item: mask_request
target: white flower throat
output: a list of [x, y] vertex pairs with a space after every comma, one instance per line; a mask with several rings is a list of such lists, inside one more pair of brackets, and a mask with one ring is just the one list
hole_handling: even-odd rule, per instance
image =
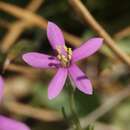
[[61, 48], [62, 50], [61, 46], [58, 46], [56, 50], [57, 50], [58, 54], [57, 57], [59, 61], [60, 61], [62, 66], [64, 67], [68, 67], [70, 64], [72, 56], [72, 49], [71, 48], [67, 48], [65, 45], [64, 48], [66, 54], [64, 54], [60, 51], [62, 51]]

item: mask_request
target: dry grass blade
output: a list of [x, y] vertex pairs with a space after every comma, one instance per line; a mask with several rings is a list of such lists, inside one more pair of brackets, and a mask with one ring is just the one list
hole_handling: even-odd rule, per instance
[[28, 75], [32, 75], [33, 73], [37, 73], [38, 71], [37, 70], [30, 67], [25, 66], [21, 65], [10, 64], [8, 65], [7, 65], [6, 69], [10, 71], [18, 72], [22, 74]]
[[127, 55], [123, 52], [122, 51], [120, 48], [118, 48], [115, 42], [112, 38], [104, 29], [95, 19], [91, 14], [87, 8], [87, 6], [86, 8], [80, 0], [70, 0], [70, 2], [72, 6], [78, 13], [80, 15], [84, 18], [85, 23], [89, 24], [101, 37], [103, 37], [106, 43], [121, 60], [129, 66], [130, 66], [130, 59], [128, 55]]
[[16, 41], [20, 35], [23, 31], [24, 29], [27, 25], [27, 24], [20, 22], [16, 22], [16, 23], [11, 25], [8, 31], [8, 32], [1, 42], [1, 51], [5, 53], [7, 50], [8, 52], [8, 50]]
[[[40, 73], [42, 72], [41, 69], [36, 69], [28, 66], [20, 65], [12, 64], [10, 64], [6, 66], [6, 70], [16, 72], [24, 75], [25, 76], [29, 77], [30, 78], [36, 78], [39, 74]], [[55, 72], [53, 71], [45, 71], [44, 69], [44, 74], [48, 74], [47, 75], [49, 74], [51, 75]]]
[[42, 4], [43, 4], [44, 0], [31, 0], [31, 1], [27, 7], [25, 7], [29, 10], [33, 12], [37, 11]]
[[130, 27], [127, 27], [125, 28], [114, 35], [115, 39], [118, 39], [119, 40], [129, 35], [130, 35]]
[[95, 126], [94, 130], [119, 130], [119, 128], [115, 126], [109, 125], [111, 124], [106, 124], [98, 122], [96, 122], [94, 126]]
[[[47, 23], [48, 21], [40, 16], [35, 14], [28, 10], [23, 9], [13, 5], [2, 2], [0, 2], [0, 10], [2, 10], [12, 15], [14, 15], [14, 16], [27, 21], [30, 23], [30, 27], [31, 25], [33, 26], [37, 26], [43, 29], [46, 29], [47, 25]], [[74, 46], [78, 46], [82, 43], [81, 41], [78, 37], [74, 37], [76, 36], [70, 34], [66, 32], [64, 32], [64, 35], [67, 42], [72, 43], [70, 44]]]
[[[24, 20], [20, 19], [22, 20], [19, 20], [12, 24], [10, 28], [9, 29], [8, 33], [6, 35], [3, 39], [1, 45], [2, 43], [1, 48], [2, 52], [4, 52], [4, 53], [8, 51], [8, 50], [16, 41], [24, 30], [28, 27], [30, 27], [30, 23], [27, 22], [29, 21]], [[35, 1], [37, 0], [32, 0], [27, 7], [27, 10], [30, 10], [31, 12], [35, 12], [41, 5], [43, 2], [43, 0], [39, 0]]]
[[2, 27], [8, 29], [11, 27], [11, 24], [8, 22], [2, 19], [0, 19], [0, 27]]
[[11, 112], [15, 113], [15, 114], [27, 116], [29, 117], [43, 121], [49, 121], [47, 122], [54, 121], [58, 121], [62, 119], [61, 115], [57, 112], [53, 110], [43, 109], [33, 107], [25, 104], [19, 103], [15, 101], [5, 101], [4, 103], [4, 107]]
[[94, 122], [102, 116], [109, 111], [114, 107], [116, 106], [122, 101], [129, 96], [130, 96], [130, 86], [127, 87], [129, 88], [126, 88], [112, 97], [110, 97], [104, 102], [106, 103], [104, 103], [98, 108], [93, 112], [88, 115], [87, 116], [87, 117], [81, 119], [81, 125], [84, 127], [86, 127], [90, 124]]

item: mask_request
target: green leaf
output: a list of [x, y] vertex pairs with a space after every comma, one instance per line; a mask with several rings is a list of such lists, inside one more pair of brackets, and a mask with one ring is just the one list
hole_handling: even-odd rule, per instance
[[99, 96], [98, 95], [94, 93], [94, 94], [90, 96], [83, 93], [77, 90], [75, 95], [75, 99], [77, 110], [79, 116], [84, 116], [89, 113], [96, 109], [99, 105], [100, 103]]
[[34, 84], [33, 89], [34, 87], [34, 96], [32, 102], [33, 104], [41, 106], [45, 106], [50, 108], [59, 110], [59, 112], [61, 108], [64, 107], [64, 109], [67, 114], [71, 112], [69, 110], [68, 97], [67, 93], [64, 89], [60, 94], [60, 95], [52, 100], [49, 100], [47, 95], [48, 91], [47, 93], [48, 86], [41, 82], [37, 82], [39, 83]]

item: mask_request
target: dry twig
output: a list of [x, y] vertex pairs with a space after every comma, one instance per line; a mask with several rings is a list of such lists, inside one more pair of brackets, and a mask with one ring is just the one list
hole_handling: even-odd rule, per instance
[[86, 8], [80, 0], [70, 0], [70, 2], [72, 6], [78, 13], [79, 14], [83, 17], [85, 22], [91, 26], [101, 37], [103, 37], [106, 43], [113, 51], [119, 58], [129, 66], [130, 66], [130, 59], [128, 55], [127, 55], [123, 52], [122, 51], [120, 48], [118, 48], [115, 42], [112, 38], [104, 29], [95, 19], [91, 14], [87, 8], [87, 6]]
[[118, 105], [118, 104], [129, 96], [130, 96], [130, 86], [129, 86], [123, 90], [120, 90], [122, 91], [118, 93], [113, 96], [108, 98], [102, 105], [93, 112], [88, 115], [84, 118], [81, 119], [81, 125], [84, 127], [86, 127], [90, 124], [94, 122], [105, 114], [109, 111], [114, 107]]
[[10, 71], [18, 72], [23, 74], [26, 75], [33, 75], [31, 74], [36, 73], [39, 71], [33, 68], [21, 65], [12, 64], [8, 64], [10, 65], [7, 65], [6, 69]]
[[114, 35], [115, 39], [118, 39], [119, 40], [129, 35], [130, 35], [130, 26], [129, 26], [125, 28]]
[[[9, 13], [10, 14], [14, 15], [14, 16], [27, 21], [28, 24], [29, 22], [29, 26], [37, 26], [43, 29], [46, 29], [47, 25], [47, 20], [46, 20], [40, 16], [37, 15], [33, 13], [28, 10], [23, 9], [18, 7], [14, 5], [9, 4], [2, 2], [0, 2], [0, 10], [2, 10]], [[75, 46], [79, 46], [82, 42], [81, 40], [73, 35], [70, 34], [66, 32], [64, 32], [64, 34], [66, 41], [70, 43]]]
[[11, 27], [11, 24], [8, 22], [2, 19], [0, 19], [0, 27], [2, 27], [8, 29]]
[[[31, 78], [37, 78], [35, 77], [39, 75], [38, 74], [42, 72], [41, 69], [36, 69], [28, 66], [20, 65], [12, 64], [10, 64], [6, 66], [6, 70], [16, 72], [24, 75]], [[49, 70], [45, 71], [44, 69], [44, 73], [48, 75], [49, 73], [50, 75], [54, 73], [53, 71], [47, 71]]]
[[29, 117], [43, 121], [49, 121], [47, 122], [54, 121], [58, 121], [62, 119], [61, 115], [57, 112], [53, 110], [44, 109], [42, 108], [43, 109], [33, 107], [29, 105], [24, 104], [16, 102], [17, 101], [5, 101], [3, 105], [4, 105], [5, 108], [9, 111], [19, 115], [23, 115]]
[[[14, 44], [24, 30], [28, 27], [30, 27], [30, 23], [27, 22], [29, 21], [23, 20], [22, 19], [17, 21], [11, 25], [10, 24], [10, 28], [8, 28], [9, 30], [5, 37], [3, 38], [2, 42], [1, 49], [3, 52], [7, 52], [10, 47]], [[27, 6], [27, 10], [32, 11], [30, 12], [35, 12], [41, 5], [43, 1], [44, 0], [39, 0], [35, 1], [37, 0], [32, 0], [30, 4]]]

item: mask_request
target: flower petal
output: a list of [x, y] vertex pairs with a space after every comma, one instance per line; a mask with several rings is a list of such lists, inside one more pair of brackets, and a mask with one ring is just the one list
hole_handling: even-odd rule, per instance
[[50, 56], [45, 54], [34, 52], [29, 52], [31, 53], [27, 53], [22, 56], [24, 57], [22, 57], [25, 62], [33, 67], [40, 68], [54, 68], [58, 67], [59, 63], [59, 61], [55, 58], [57, 57]]
[[80, 45], [82, 46], [78, 48], [73, 51], [72, 57], [72, 61], [75, 62], [87, 57], [95, 53], [101, 46], [103, 42], [103, 39], [101, 38], [93, 38], [89, 40], [82, 45]]
[[65, 44], [64, 37], [61, 30], [56, 24], [52, 22], [48, 22], [47, 31], [47, 36], [50, 43], [54, 50], [55, 49], [56, 51], [57, 47], [60, 47], [62, 50]]
[[0, 76], [0, 101], [3, 95], [3, 91], [4, 83], [2, 76]]
[[92, 91], [92, 86], [91, 82], [87, 77], [79, 68], [79, 67], [76, 66], [78, 65], [72, 65], [69, 69], [69, 73], [72, 80], [78, 89], [86, 94], [90, 94], [91, 96], [93, 89]]
[[63, 88], [65, 81], [67, 77], [67, 74], [68, 72], [66, 68], [59, 68], [58, 71], [50, 83], [48, 89], [48, 98], [51, 99], [52, 99], [59, 95], [59, 94]]
[[0, 130], [30, 130], [26, 125], [22, 123], [15, 120], [13, 120], [11, 119], [0, 115]]

